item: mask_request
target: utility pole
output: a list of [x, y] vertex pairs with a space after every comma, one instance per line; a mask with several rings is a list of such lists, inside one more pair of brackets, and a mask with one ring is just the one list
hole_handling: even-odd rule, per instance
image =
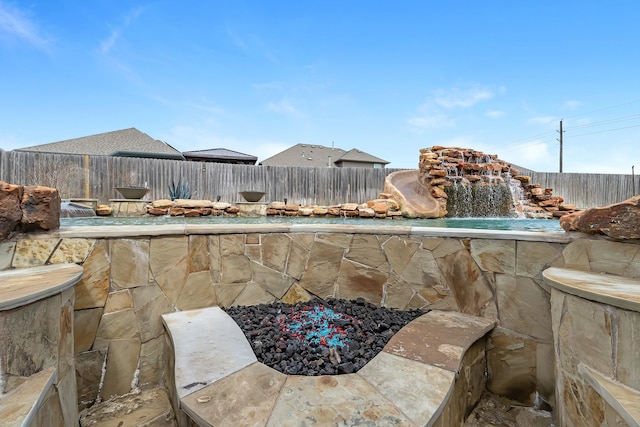
[[558, 138], [559, 144], [559, 173], [563, 173], [563, 121], [561, 118], [559, 125], [559, 140]]

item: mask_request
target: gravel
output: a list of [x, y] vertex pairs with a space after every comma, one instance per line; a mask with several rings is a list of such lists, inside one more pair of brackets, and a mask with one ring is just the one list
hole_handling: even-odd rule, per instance
[[311, 376], [345, 374], [356, 372], [381, 351], [390, 338], [405, 325], [426, 312], [419, 310], [410, 310], [404, 311], [375, 306], [361, 298], [350, 301], [329, 298], [325, 300], [316, 299], [309, 302], [292, 305], [283, 303], [263, 304], [252, 306], [233, 307], [225, 309], [242, 329], [259, 361], [285, 374]]

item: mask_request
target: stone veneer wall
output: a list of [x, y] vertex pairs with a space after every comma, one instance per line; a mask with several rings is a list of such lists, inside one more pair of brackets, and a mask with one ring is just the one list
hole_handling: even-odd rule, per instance
[[488, 389], [530, 405], [540, 398], [555, 405], [554, 350], [550, 294], [540, 275], [549, 266], [582, 268], [640, 276], [640, 245], [582, 238], [574, 241], [566, 235], [489, 238], [473, 237], [442, 237], [425, 228], [418, 232], [409, 227], [363, 227], [359, 233], [352, 226], [327, 232], [314, 231], [292, 232], [286, 227], [258, 228], [256, 232], [209, 231], [204, 227], [186, 236], [184, 227], [152, 227], [152, 236], [126, 237], [137, 233], [122, 227], [121, 236], [95, 239], [75, 236], [90, 234], [86, 232], [35, 235], [0, 243], [0, 269], [26, 267], [48, 263], [73, 262], [83, 265], [85, 275], [76, 287], [74, 331], [78, 396], [81, 408], [112, 395], [123, 395], [134, 388], [160, 385], [164, 366], [164, 334], [160, 314], [215, 305], [249, 305], [279, 300], [287, 302], [309, 299], [312, 294], [350, 299], [360, 297], [374, 303], [402, 309], [425, 307], [455, 310], [496, 320], [499, 326], [491, 333], [487, 345]]
[[[640, 387], [640, 313], [593, 301], [552, 289], [551, 296], [551, 312], [556, 352], [557, 392], [559, 396], [558, 415], [559, 425], [570, 427], [627, 426], [620, 416], [591, 386], [579, 371], [578, 364], [584, 364], [605, 376], [634, 390], [637, 396]], [[579, 270], [615, 274], [625, 277], [640, 278], [640, 245], [616, 243], [605, 241], [578, 240], [566, 248], [574, 253], [567, 267]], [[628, 403], [633, 404], [634, 397]]]
[[[36, 397], [40, 391], [36, 385], [43, 385], [45, 377], [53, 375], [52, 385], [45, 389], [42, 400], [36, 408], [30, 425], [61, 425], [70, 426], [77, 425], [78, 417], [73, 341], [73, 325], [74, 287], [28, 304], [7, 310], [0, 311], [0, 398], [9, 393], [18, 391], [22, 403]], [[8, 418], [3, 421], [8, 422], [19, 413], [16, 407], [9, 407], [5, 413]], [[20, 385], [26, 386], [27, 390], [20, 392]]]

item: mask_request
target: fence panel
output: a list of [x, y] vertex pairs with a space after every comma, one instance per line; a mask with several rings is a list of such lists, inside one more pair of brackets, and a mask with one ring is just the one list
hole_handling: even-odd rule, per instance
[[[216, 200], [219, 195], [222, 201], [233, 203], [243, 200], [237, 192], [246, 190], [265, 191], [265, 201], [286, 200], [290, 203], [328, 205], [349, 202], [361, 203], [368, 200], [377, 198], [382, 189], [386, 175], [399, 169], [282, 167], [226, 164], [156, 159], [4, 151], [0, 149], [0, 180], [10, 183], [24, 185], [44, 185], [58, 188], [63, 198], [96, 198], [102, 203], [107, 203], [109, 199], [121, 198], [114, 188], [124, 186], [146, 186], [151, 189], [147, 199], [169, 198], [169, 186], [180, 181], [188, 183], [193, 193], [193, 198]], [[532, 178], [532, 182], [553, 190], [554, 194], [564, 197], [566, 203], [573, 204], [580, 208], [602, 206], [622, 201], [640, 192], [640, 177], [629, 175], [526, 172]]]

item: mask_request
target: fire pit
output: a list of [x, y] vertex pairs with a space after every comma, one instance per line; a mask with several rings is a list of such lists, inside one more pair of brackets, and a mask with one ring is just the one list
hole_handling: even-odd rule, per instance
[[124, 199], [140, 199], [146, 195], [150, 190], [150, 189], [143, 187], [116, 187], [116, 191], [122, 195]]
[[243, 191], [238, 193], [248, 202], [258, 202], [264, 197], [265, 193], [260, 191]]
[[285, 374], [315, 376], [322, 375], [349, 374], [357, 371], [382, 350], [384, 346], [392, 336], [406, 324], [425, 313], [419, 310], [402, 311], [378, 307], [361, 299], [350, 301], [327, 299], [292, 305], [280, 303], [267, 304], [245, 307], [233, 307], [225, 310], [233, 318], [243, 331], [259, 361]]

